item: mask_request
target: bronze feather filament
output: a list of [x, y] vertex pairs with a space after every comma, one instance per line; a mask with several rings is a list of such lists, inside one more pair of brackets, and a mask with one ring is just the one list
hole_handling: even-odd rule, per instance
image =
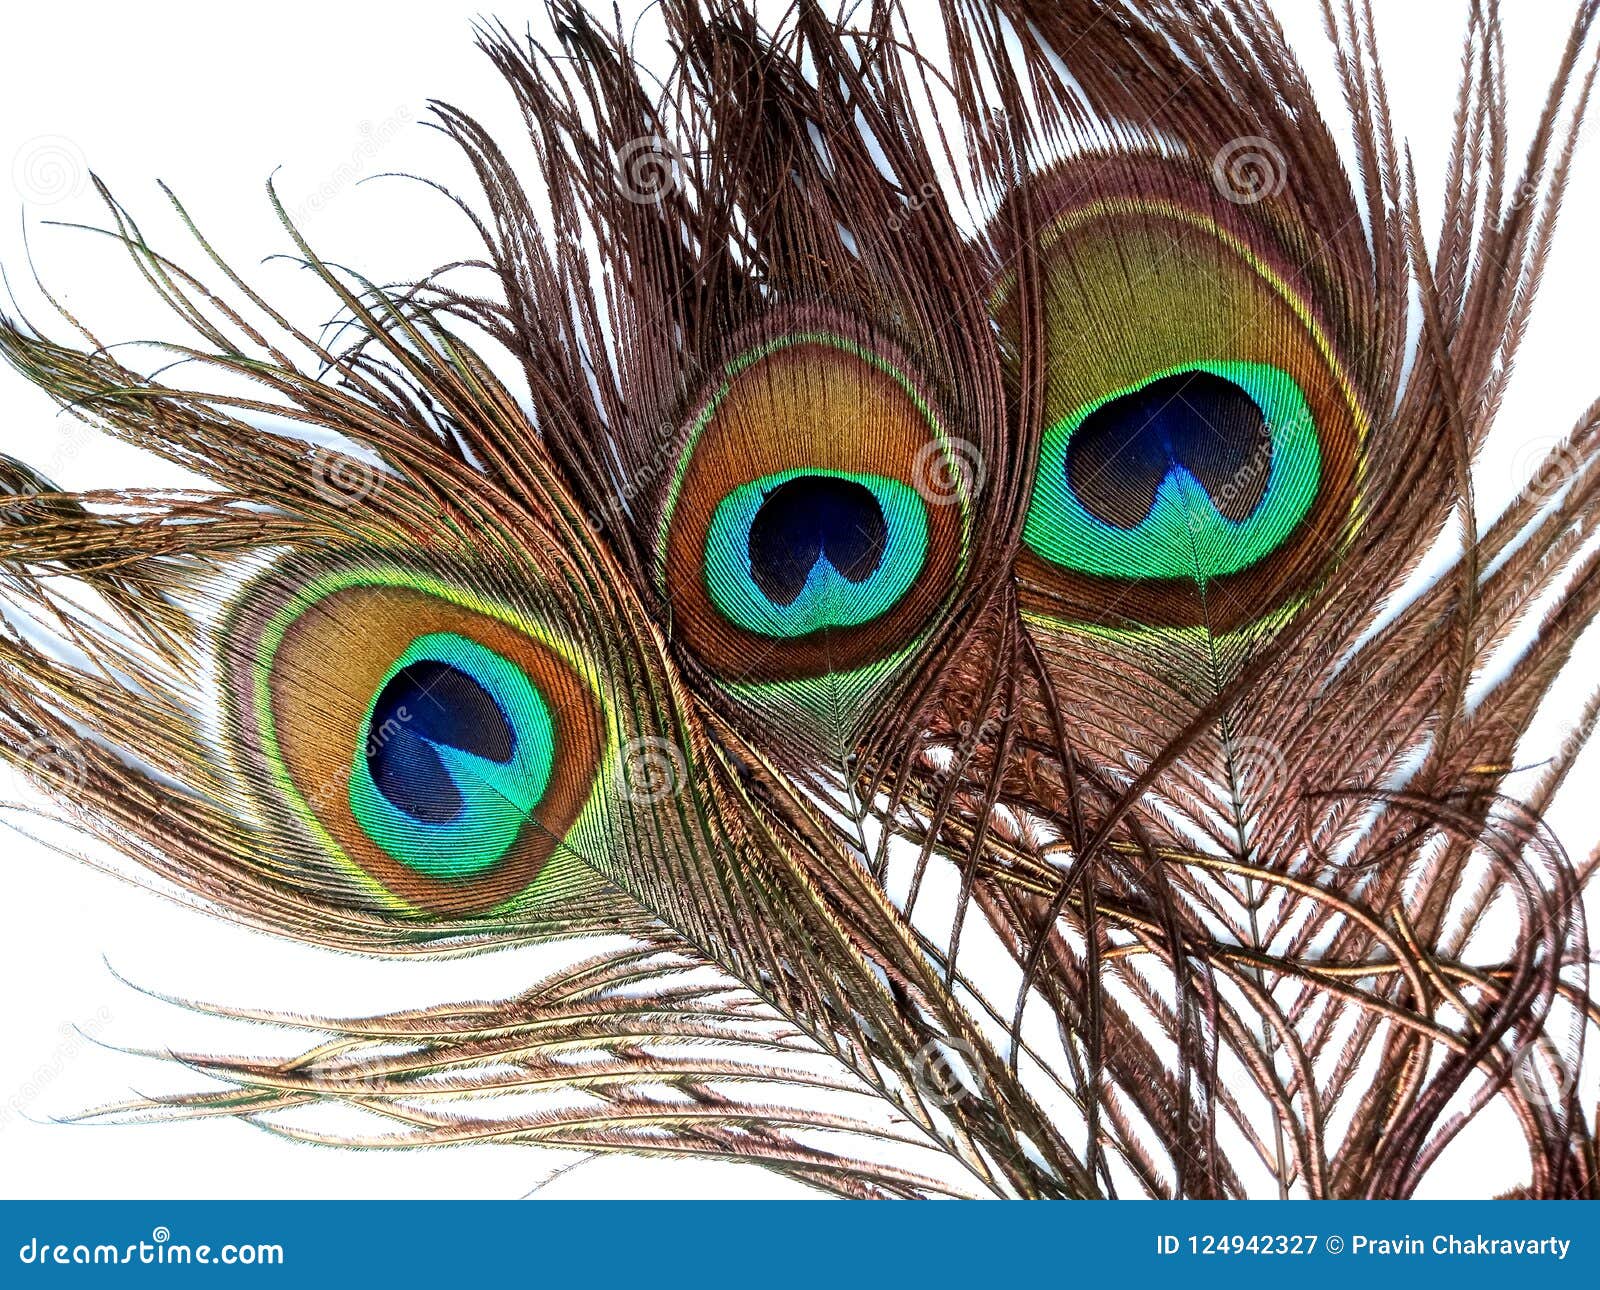
[[[1422, 193], [1394, 123], [1367, 4], [1326, 0], [1326, 31], [1352, 126], [1336, 134], [1264, 0], [943, 0], [933, 36], [895, 0], [830, 13], [803, 0], [772, 24], [724, 0], [664, 0], [673, 71], [651, 76], [614, 23], [560, 0], [551, 43], [492, 25], [477, 38], [519, 106], [527, 138], [501, 139], [442, 102], [432, 119], [471, 163], [476, 260], [394, 287], [324, 258], [269, 189], [289, 243], [340, 314], [333, 328], [285, 317], [168, 193], [190, 242], [158, 249], [103, 185], [109, 232], [177, 323], [148, 371], [68, 311], [47, 328], [9, 309], [0, 352], [73, 417], [209, 480], [208, 489], [63, 492], [34, 465], [0, 456], [0, 750], [147, 883], [236, 923], [350, 955], [427, 957], [570, 943], [579, 949], [510, 998], [347, 1018], [223, 1011], [315, 1033], [295, 1058], [177, 1053], [206, 1087], [96, 1110], [108, 1121], [235, 1116], [296, 1139], [383, 1147], [485, 1142], [747, 1162], [841, 1197], [1410, 1197], [1473, 1122], [1495, 1113], [1521, 1131], [1501, 1192], [1600, 1199], [1585, 899], [1598, 856], [1573, 857], [1542, 821], [1583, 745], [1577, 738], [1510, 790], [1520, 744], [1600, 604], [1598, 403], [1504, 511], [1483, 514], [1472, 480], [1526, 330], [1595, 75], [1595, 0], [1582, 0], [1530, 140], [1512, 140], [1498, 5], [1471, 3], [1443, 193]], [[1439, 548], [1450, 567], [1418, 587], [1414, 573]]]

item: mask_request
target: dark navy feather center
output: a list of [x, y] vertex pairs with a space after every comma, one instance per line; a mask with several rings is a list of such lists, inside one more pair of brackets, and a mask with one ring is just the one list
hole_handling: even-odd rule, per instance
[[366, 751], [367, 764], [375, 786], [395, 807], [423, 823], [442, 825], [458, 818], [466, 806], [462, 795], [437, 749], [451, 747], [502, 765], [512, 762], [516, 744], [514, 728], [490, 693], [465, 671], [440, 661], [422, 660], [401, 668], [385, 685], [373, 707]]
[[1065, 479], [1084, 509], [1103, 522], [1125, 530], [1136, 528], [1150, 515], [1163, 481], [1180, 466], [1204, 488], [1221, 515], [1237, 523], [1249, 518], [1264, 497], [1271, 469], [1272, 434], [1260, 406], [1238, 384], [1208, 372], [1193, 371], [1160, 378], [1104, 404], [1088, 415], [1068, 441], [1065, 454]]
[[749, 529], [748, 544], [752, 581], [775, 606], [792, 605], [802, 592], [819, 558], [824, 556], [836, 571], [853, 583], [865, 582], [880, 567], [888, 541], [888, 526], [883, 510], [871, 490], [853, 480], [821, 475], [803, 475], [787, 481], [767, 493]]

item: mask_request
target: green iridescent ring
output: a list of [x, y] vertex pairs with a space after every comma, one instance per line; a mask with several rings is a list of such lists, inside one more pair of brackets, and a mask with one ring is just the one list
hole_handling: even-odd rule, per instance
[[[1267, 363], [1203, 362], [1169, 368], [1080, 407], [1051, 425], [1042, 438], [1037, 479], [1024, 527], [1024, 541], [1037, 555], [1060, 567], [1096, 575], [1126, 579], [1214, 578], [1243, 570], [1279, 548], [1316, 501], [1321, 473], [1321, 453], [1314, 418], [1299, 384], [1284, 371]], [[1069, 484], [1066, 457], [1073, 438], [1097, 411], [1158, 381], [1192, 372], [1208, 373], [1242, 389], [1260, 410], [1270, 442], [1270, 461], [1262, 494], [1247, 516], [1237, 520], [1225, 516], [1212, 492], [1180, 465], [1168, 470], [1144, 519], [1127, 527], [1109, 522], [1088, 510]]]
[[[448, 633], [421, 636], [396, 660], [372, 699], [352, 761], [349, 793], [352, 811], [366, 833], [393, 858], [422, 874], [437, 879], [467, 879], [489, 869], [511, 848], [549, 783], [556, 753], [554, 724], [544, 696], [521, 669], [497, 653], [460, 635]], [[455, 693], [471, 685], [486, 699], [490, 730], [467, 728], [458, 742], [487, 739], [504, 722], [504, 751], [458, 747], [435, 732], [460, 714], [440, 710], [433, 726], [425, 724], [438, 705], [440, 681], [431, 695], [405, 680], [420, 663], [435, 665], [426, 675], [452, 681]], [[436, 780], [450, 796], [447, 811], [423, 796]], [[390, 774], [394, 787], [379, 786], [373, 768], [386, 765], [386, 758], [400, 766]], [[430, 761], [418, 769], [419, 753]]]
[[[791, 639], [831, 627], [850, 627], [875, 620], [898, 602], [915, 581], [925, 563], [928, 546], [927, 507], [914, 488], [899, 480], [872, 474], [816, 469], [783, 471], [761, 477], [732, 490], [715, 509], [706, 540], [703, 568], [706, 588], [714, 604], [734, 625], [776, 639]], [[848, 481], [864, 488], [876, 503], [886, 525], [884, 548], [871, 572], [857, 582], [833, 566], [824, 554], [815, 561], [799, 593], [787, 604], [776, 603], [756, 585], [748, 536], [765, 501], [786, 482], [801, 479], [828, 478]]]

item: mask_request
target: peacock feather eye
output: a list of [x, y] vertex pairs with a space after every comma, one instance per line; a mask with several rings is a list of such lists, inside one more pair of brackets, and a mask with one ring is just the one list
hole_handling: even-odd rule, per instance
[[479, 913], [504, 905], [532, 889], [545, 863], [567, 840], [597, 789], [607, 742], [605, 711], [596, 689], [561, 640], [503, 607], [433, 579], [382, 568], [323, 575], [286, 598], [259, 626], [254, 649], [240, 653], [234, 664], [239, 690], [249, 696], [243, 720], [279, 799], [344, 872], [384, 904], [427, 913]]
[[925, 390], [893, 347], [838, 329], [817, 326], [753, 343], [725, 365], [691, 421], [658, 528], [656, 582], [673, 611], [674, 632], [719, 678], [736, 685], [793, 682], [883, 665], [916, 643], [951, 596], [965, 568], [971, 511], [960, 458]]
[[[1028, 195], [1047, 213], [1038, 242], [1045, 395], [1043, 425], [1018, 570], [1025, 608], [1036, 617], [1089, 626], [1234, 629], [1281, 614], [1307, 593], [1349, 539], [1358, 506], [1366, 419], [1313, 283], [1266, 224], [1150, 161], [1125, 197], [1091, 186], [1092, 199], [1075, 203], [1065, 173], [1043, 177]], [[1009, 283], [1000, 295], [1001, 324], [1015, 347], [1019, 323]]]
[[1316, 499], [1322, 461], [1314, 421], [1299, 385], [1285, 372], [1268, 364], [1211, 362], [1156, 373], [1140, 385], [1115, 392], [1058, 420], [1046, 430], [1023, 538], [1032, 551], [1059, 567], [1107, 577], [1212, 580], [1241, 571], [1268, 555], [1290, 535]]
[[553, 718], [541, 691], [516, 664], [468, 638], [449, 632], [418, 637], [395, 663], [374, 696], [351, 768], [350, 806], [362, 831], [394, 859], [423, 875], [444, 880], [478, 877], [509, 852], [548, 786], [556, 754]]
[[775, 639], [793, 639], [831, 628], [855, 627], [883, 617], [910, 590], [925, 565], [928, 549], [927, 508], [913, 488], [899, 480], [879, 475], [826, 470], [788, 470], [768, 475], [735, 488], [716, 506], [707, 537], [704, 569], [706, 588], [717, 609], [732, 625]]

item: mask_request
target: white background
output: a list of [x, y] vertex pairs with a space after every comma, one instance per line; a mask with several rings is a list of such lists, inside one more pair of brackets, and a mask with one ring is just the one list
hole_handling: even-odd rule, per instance
[[[0, 261], [31, 316], [37, 310], [22, 230], [42, 278], [107, 341], [161, 333], [131, 272], [87, 235], [43, 226], [42, 220], [103, 222], [84, 169], [92, 165], [162, 246], [179, 245], [153, 180], [167, 180], [218, 246], [293, 316], [319, 322], [330, 310], [290, 265], [256, 263], [288, 246], [262, 191], [273, 170], [287, 205], [321, 253], [384, 281], [476, 252], [467, 224], [444, 201], [400, 180], [354, 185], [351, 175], [409, 170], [470, 187], [447, 141], [417, 123], [430, 96], [456, 103], [510, 138], [517, 129], [508, 94], [471, 41], [481, 4], [447, 0], [421, 5], [279, 1], [270, 6], [77, 4], [10, 6], [0, 25]], [[513, 1197], [576, 1157], [509, 1147], [370, 1153], [294, 1146], [232, 1121], [151, 1128], [66, 1127], [50, 1120], [130, 1093], [167, 1091], [182, 1073], [108, 1049], [202, 1042], [259, 1049], [260, 1034], [208, 1027], [120, 982], [219, 1002], [338, 1015], [508, 993], [528, 978], [527, 962], [513, 954], [461, 963], [375, 963], [288, 945], [179, 910], [0, 830], [4, 885], [0, 970], [5, 1040], [0, 1056], [0, 1196], [364, 1196]], [[1592, 238], [1600, 208], [1600, 147], [1582, 148], [1562, 230], [1501, 428], [1483, 463], [1481, 511], [1490, 513], [1600, 391], [1593, 303], [1600, 279]], [[1375, 0], [1396, 115], [1412, 144], [1425, 196], [1442, 168], [1459, 67], [1465, 0]], [[178, 482], [171, 468], [87, 435], [8, 369], [0, 371], [0, 449], [35, 464], [65, 487]], [[800, 1191], [755, 1169], [608, 1158], [563, 1173], [540, 1196], [781, 1195]], [[1507, 51], [1519, 149], [1559, 55], [1574, 5], [1544, 0], [1507, 7]], [[1600, 829], [1591, 755], [1552, 821], [1572, 852], [1586, 855]], [[1277, 8], [1330, 106], [1335, 101], [1316, 0], [1283, 0]], [[1524, 762], [1549, 755], [1595, 674], [1592, 647], [1524, 749]], [[1434, 1186], [1435, 1194], [1477, 1195], [1497, 1173], [1491, 1140]], [[527, 12], [497, 10], [517, 30]]]

